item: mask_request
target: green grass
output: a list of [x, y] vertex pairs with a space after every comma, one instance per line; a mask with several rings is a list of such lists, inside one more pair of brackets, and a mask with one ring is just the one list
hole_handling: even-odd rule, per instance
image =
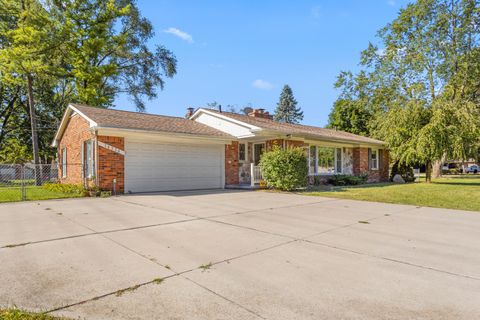
[[308, 195], [338, 198], [370, 201], [431, 207], [455, 209], [476, 211], [480, 211], [480, 175], [468, 176], [436, 179], [430, 184], [423, 182], [407, 184], [394, 184], [390, 183], [366, 185], [346, 187], [335, 187], [330, 191], [307, 191], [303, 193]]
[[[64, 193], [59, 191], [55, 191], [47, 190], [41, 187], [37, 186], [27, 186], [26, 189], [26, 200], [42, 200], [64, 198], [83, 197], [79, 194], [68, 193]], [[20, 201], [22, 200], [21, 189], [20, 187], [0, 187], [0, 202], [9, 202]]]
[[63, 318], [55, 317], [48, 315], [44, 313], [36, 313], [28, 312], [17, 309], [13, 308], [15, 309], [0, 309], [0, 320], [67, 320], [67, 318]]

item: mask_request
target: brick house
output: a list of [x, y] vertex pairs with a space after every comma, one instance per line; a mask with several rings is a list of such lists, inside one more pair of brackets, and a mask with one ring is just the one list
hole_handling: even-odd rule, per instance
[[389, 155], [382, 141], [345, 132], [310, 126], [280, 123], [272, 120], [270, 115], [262, 109], [256, 109], [248, 115], [243, 115], [203, 108], [191, 110], [187, 118], [173, 117], [125, 111], [96, 108], [84, 105], [70, 104], [65, 112], [53, 143], [58, 151], [60, 181], [66, 183], [94, 183], [101, 188], [118, 192], [140, 192], [218, 188], [234, 186], [250, 186], [259, 182], [261, 171], [258, 165], [262, 153], [276, 146], [281, 148], [302, 147], [308, 155], [310, 177], [318, 176], [323, 178], [333, 174], [368, 174], [369, 182], [388, 181]]

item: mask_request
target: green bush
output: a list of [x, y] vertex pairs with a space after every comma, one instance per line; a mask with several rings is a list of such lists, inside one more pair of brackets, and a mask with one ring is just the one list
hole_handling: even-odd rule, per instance
[[262, 167], [263, 178], [267, 181], [268, 186], [281, 190], [289, 191], [300, 188], [306, 187], [308, 174], [307, 157], [304, 150], [300, 148], [281, 149], [277, 147], [271, 151], [264, 153], [261, 158], [260, 164]]
[[45, 183], [43, 186], [44, 189], [51, 191], [59, 192], [69, 194], [82, 194], [82, 195], [86, 193], [86, 191], [82, 184], [72, 184], [52, 183]]
[[327, 182], [335, 186], [357, 185], [366, 183], [368, 177], [367, 174], [362, 174], [357, 176], [351, 175], [341, 174], [338, 174], [328, 177]]
[[397, 162], [395, 162], [392, 167], [390, 178], [390, 181], [393, 181], [393, 177], [397, 174], [398, 174], [403, 178], [405, 182], [413, 182], [415, 181], [415, 177], [414, 172], [412, 167], [404, 164], [400, 164]]

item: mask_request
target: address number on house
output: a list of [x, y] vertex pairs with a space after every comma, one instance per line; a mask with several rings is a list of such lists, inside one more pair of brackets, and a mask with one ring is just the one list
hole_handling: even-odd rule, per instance
[[100, 141], [98, 141], [98, 145], [102, 147], [112, 151], [118, 154], [125, 155], [125, 151]]

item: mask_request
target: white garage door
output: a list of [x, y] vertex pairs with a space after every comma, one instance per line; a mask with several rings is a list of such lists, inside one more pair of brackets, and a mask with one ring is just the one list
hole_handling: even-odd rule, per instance
[[224, 162], [224, 146], [216, 144], [207, 145], [149, 142], [126, 139], [125, 146], [125, 192], [143, 192], [177, 190], [185, 190], [219, 188], [223, 188]]

